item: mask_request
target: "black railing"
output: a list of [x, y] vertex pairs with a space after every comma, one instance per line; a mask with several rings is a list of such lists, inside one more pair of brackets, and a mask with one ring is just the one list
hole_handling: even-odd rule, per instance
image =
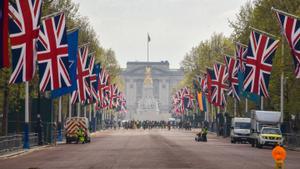
[[283, 133], [284, 140], [284, 144], [287, 148], [292, 149], [300, 148], [300, 134], [289, 133], [285, 133], [284, 135]]
[[[3, 153], [20, 149], [24, 148], [23, 147], [23, 135], [21, 132], [20, 134], [16, 134], [5, 136], [1, 136], [0, 139], [0, 154], [4, 154]], [[37, 133], [29, 133], [29, 138], [30, 146], [37, 146], [38, 144], [38, 138]]]

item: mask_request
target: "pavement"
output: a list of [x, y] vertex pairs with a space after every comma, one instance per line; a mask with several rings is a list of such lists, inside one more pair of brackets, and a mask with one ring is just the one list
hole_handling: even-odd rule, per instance
[[[93, 134], [92, 142], [88, 144], [61, 144], [54, 147], [47, 147], [33, 152], [15, 156], [10, 158], [0, 159], [0, 169], [26, 169], [30, 168], [47, 169], [127, 169], [131, 168], [136, 169], [193, 169], [260, 169], [268, 169], [274, 168], [274, 162], [271, 156], [271, 148], [257, 149], [259, 148], [253, 148], [248, 144], [231, 144], [228, 139], [224, 139], [212, 134], [208, 134], [208, 142], [194, 142], [195, 131], [173, 130], [170, 131], [158, 129], [148, 130], [122, 130], [112, 130]], [[285, 168], [290, 169], [299, 169], [300, 163], [300, 152], [287, 150], [287, 158], [285, 164]]]

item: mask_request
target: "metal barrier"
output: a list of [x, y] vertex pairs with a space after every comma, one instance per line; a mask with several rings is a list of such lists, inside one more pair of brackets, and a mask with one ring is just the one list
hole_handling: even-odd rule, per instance
[[11, 151], [19, 149], [21, 149], [23, 146], [22, 138], [23, 138], [22, 134], [14, 134], [16, 135], [4, 136], [0, 137], [0, 154], [5, 153], [3, 152]]
[[[7, 152], [16, 150], [24, 148], [23, 147], [23, 134], [21, 133], [22, 134], [17, 134], [6, 136], [1, 136], [0, 139], [0, 154]], [[29, 136], [30, 146], [37, 146], [38, 144], [38, 138], [37, 133], [29, 133]]]
[[287, 148], [292, 149], [300, 148], [300, 134], [286, 133], [284, 135], [283, 133], [284, 140], [284, 144]]

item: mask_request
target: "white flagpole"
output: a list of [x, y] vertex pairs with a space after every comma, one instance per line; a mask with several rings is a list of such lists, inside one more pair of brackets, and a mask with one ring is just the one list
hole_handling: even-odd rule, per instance
[[89, 107], [89, 122], [91, 122], [91, 121], [92, 117], [91, 119], [92, 115], [92, 104], [90, 104]]
[[80, 103], [78, 101], [77, 106], [77, 117], [80, 117]]
[[[281, 122], [283, 122], [284, 110], [284, 70], [282, 70], [281, 75], [281, 84], [280, 88], [281, 88], [280, 94], [281, 92], [280, 97], [280, 104], [281, 118]], [[282, 65], [284, 65], [284, 36], [282, 31], [282, 42], [281, 40], [282, 46]]]
[[234, 117], [237, 117], [237, 102], [235, 96], [234, 99]]
[[248, 99], [246, 97], [245, 102], [245, 113], [249, 112], [248, 111]]
[[29, 137], [29, 83], [27, 80], [25, 83], [25, 117], [24, 134], [23, 147], [24, 149], [28, 149], [30, 148]]
[[264, 99], [262, 95], [261, 98], [261, 110], [264, 110]]
[[61, 123], [62, 119], [62, 109], [61, 111], [62, 107], [62, 99], [63, 98], [59, 97], [59, 101], [58, 108], [59, 109], [58, 112], [58, 123]]
[[62, 118], [62, 98], [60, 95], [59, 100], [58, 110], [59, 108], [58, 113], [58, 141], [62, 141], [62, 124], [61, 126]]

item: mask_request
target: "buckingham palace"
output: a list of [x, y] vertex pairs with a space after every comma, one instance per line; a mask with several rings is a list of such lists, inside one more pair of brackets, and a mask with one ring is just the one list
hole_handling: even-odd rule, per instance
[[127, 117], [128, 119], [145, 120], [165, 120], [170, 116], [169, 112], [171, 107], [172, 102], [171, 99], [172, 91], [179, 83], [183, 79], [184, 73], [183, 68], [177, 69], [170, 69], [169, 61], [162, 61], [160, 62], [127, 62], [127, 67], [123, 69], [121, 75], [125, 83], [125, 92], [127, 100], [127, 106], [128, 112]]

